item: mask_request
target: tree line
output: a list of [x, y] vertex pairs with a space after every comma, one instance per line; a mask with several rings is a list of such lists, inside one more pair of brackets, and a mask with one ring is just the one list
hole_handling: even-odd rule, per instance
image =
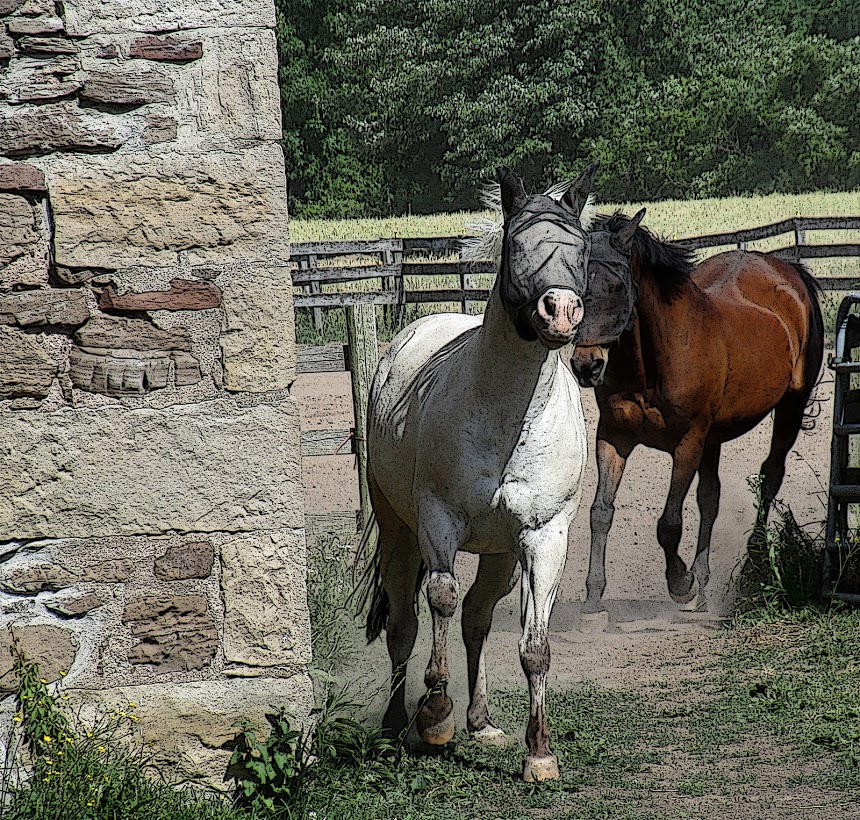
[[292, 214], [310, 217], [351, 217], [476, 207], [480, 185], [500, 162], [514, 167], [532, 186], [574, 175], [590, 160], [600, 160], [597, 188], [603, 199], [617, 201], [860, 188], [860, 4], [855, 0], [409, 0], [277, 0], [284, 147]]

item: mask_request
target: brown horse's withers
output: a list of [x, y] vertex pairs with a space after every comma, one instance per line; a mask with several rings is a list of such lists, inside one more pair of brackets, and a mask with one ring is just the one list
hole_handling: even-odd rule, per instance
[[[612, 348], [589, 344], [588, 337], [580, 339], [571, 363], [582, 385], [595, 386], [600, 415], [597, 437], [598, 488], [591, 512], [592, 544], [585, 611], [599, 611], [605, 584], [605, 545], [614, 514], [614, 499], [629, 455], [639, 443], [671, 453], [673, 465], [669, 495], [657, 527], [657, 538], [666, 555], [668, 591], [678, 603], [693, 599], [695, 579], [703, 590], [709, 578], [708, 552], [721, 494], [718, 469], [722, 443], [746, 433], [773, 410], [774, 422], [770, 452], [761, 468], [762, 481], [759, 520], [764, 520], [784, 477], [786, 457], [799, 432], [823, 358], [823, 325], [815, 281], [804, 267], [764, 253], [737, 251], [720, 254], [695, 267], [689, 250], [658, 240], [645, 229], [638, 229], [631, 259], [631, 275], [638, 292], [631, 325]], [[696, 557], [691, 572], [678, 555], [682, 506], [696, 471], [700, 474], [697, 498], [701, 516]], [[627, 218], [619, 214], [604, 219], [604, 228], [614, 229]]]

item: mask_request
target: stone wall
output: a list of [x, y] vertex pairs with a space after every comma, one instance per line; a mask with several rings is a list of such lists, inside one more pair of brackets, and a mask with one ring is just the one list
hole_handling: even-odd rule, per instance
[[[294, 332], [272, 0], [0, 0], [0, 693], [12, 688], [10, 641], [16, 636], [53, 682], [90, 698], [136, 702], [144, 735], [191, 774], [217, 774], [235, 719], [286, 703], [301, 717], [310, 707], [310, 648], [297, 406], [288, 391], [295, 374]], [[0, 708], [9, 720], [11, 697]]]

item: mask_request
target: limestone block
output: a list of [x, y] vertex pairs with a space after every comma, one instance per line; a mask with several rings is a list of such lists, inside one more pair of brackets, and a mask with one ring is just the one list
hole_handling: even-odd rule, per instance
[[199, 363], [190, 352], [191, 342], [189, 333], [183, 328], [164, 330], [145, 320], [106, 316], [93, 318], [75, 334], [76, 346], [72, 347], [69, 360], [69, 375], [75, 386], [87, 391], [116, 396], [141, 395], [151, 390], [168, 387], [171, 361], [174, 367], [176, 384], [180, 386], [194, 384], [202, 379]]
[[57, 57], [25, 58], [15, 60], [3, 75], [0, 81], [0, 98], [13, 103], [50, 101], [75, 95], [83, 85], [76, 75], [80, 67], [78, 60], [72, 56], [62, 55]]
[[118, 296], [116, 290], [111, 284], [100, 293], [99, 306], [104, 311], [199, 310], [217, 308], [221, 303], [221, 289], [211, 282], [187, 280], [176, 278], [171, 280], [169, 291], [154, 291], [138, 293], [129, 292]]
[[306, 551], [303, 531], [259, 532], [223, 543], [221, 550], [222, 588], [225, 608], [224, 625], [224, 653], [227, 661], [252, 666], [271, 666], [310, 662], [310, 628], [306, 588]]
[[25, 0], [0, 0], [0, 17], [8, 15], [16, 11], [24, 4]]
[[213, 787], [225, 788], [224, 776], [231, 752], [222, 747], [238, 733], [234, 725], [241, 718], [249, 718], [262, 727], [267, 726], [265, 715], [284, 705], [288, 707], [299, 724], [307, 720], [313, 704], [313, 689], [309, 676], [303, 672], [285, 678], [245, 679], [239, 681], [218, 681], [154, 684], [113, 688], [109, 690], [76, 690], [73, 695], [81, 695], [108, 708], [123, 710], [133, 703], [143, 741], [151, 751], [155, 764], [164, 771], [174, 771], [178, 777], [193, 779], [204, 778]]
[[225, 314], [225, 329], [220, 341], [222, 355], [224, 387], [230, 391], [261, 392], [286, 388], [296, 379], [296, 355], [292, 281], [287, 268], [249, 268], [234, 269], [221, 280], [224, 286], [223, 307]]
[[77, 579], [73, 573], [65, 567], [48, 561], [41, 561], [28, 563], [11, 569], [8, 573], [4, 572], [0, 576], [0, 588], [5, 592], [13, 594], [30, 594], [47, 591], [57, 591], [73, 585]]
[[[47, 396], [57, 371], [57, 365], [48, 356], [38, 340], [17, 330], [0, 325], [0, 399], [27, 397], [42, 399]], [[0, 427], [0, 461], [4, 460], [3, 448], [5, 433], [3, 427], [6, 423], [4, 419], [4, 425]], [[14, 469], [14, 464], [10, 464], [7, 469]]]
[[277, 50], [272, 30], [259, 29], [245, 32], [239, 39], [233, 33], [219, 32], [206, 38], [203, 58], [194, 66], [195, 78], [186, 100], [180, 100], [178, 107], [181, 113], [187, 108], [196, 121], [201, 132], [216, 135], [225, 135], [237, 140], [261, 140], [278, 141], [282, 138], [280, 99], [277, 72]]
[[12, 625], [0, 623], [0, 692], [10, 692], [15, 690], [17, 682], [13, 671], [14, 657], [12, 650], [12, 640], [16, 639], [20, 644], [27, 658], [38, 663], [42, 677], [50, 683], [59, 679], [63, 673], [70, 669], [76, 657], [78, 646], [77, 638], [70, 630], [61, 626], [48, 624]]
[[165, 103], [174, 101], [175, 92], [172, 80], [162, 71], [155, 67], [128, 69], [120, 69], [117, 65], [89, 70], [84, 77], [82, 90], [80, 96], [82, 100], [101, 104], [127, 106], [137, 106], [149, 103]]
[[6, 34], [5, 29], [0, 29], [0, 60], [8, 59], [16, 54], [16, 50], [14, 40]]
[[60, 289], [43, 289], [0, 294], [0, 324], [21, 326], [48, 325], [78, 326], [84, 324], [90, 316], [84, 293], [80, 290]]
[[146, 125], [143, 135], [143, 142], [147, 145], [157, 144], [172, 141], [176, 139], [178, 126], [175, 119], [149, 113], [146, 118]]
[[161, 32], [212, 27], [239, 29], [250, 27], [264, 27], [273, 28], [275, 24], [274, 3], [270, 0], [246, 0], [240, 4], [232, 0], [173, 0], [167, 4], [164, 0], [103, 0], [97, 4], [89, 0], [65, 0], [64, 5], [67, 31], [74, 36], [131, 31], [148, 32]]
[[[293, 399], [241, 408], [231, 400], [223, 399], [156, 410], [110, 407], [82, 410], [66, 407], [51, 413], [8, 414], [0, 428], [0, 529], [5, 540], [33, 538], [81, 538], [117, 535], [156, 535], [162, 533], [252, 532], [264, 529], [299, 528], [303, 527], [303, 499], [301, 482], [298, 409]], [[0, 325], [0, 334], [21, 333]]]
[[214, 562], [214, 550], [211, 542], [207, 541], [175, 544], [169, 546], [164, 555], [157, 559], [154, 564], [154, 573], [157, 578], [164, 580], [171, 580], [202, 579], [211, 576]]
[[0, 193], [0, 287], [9, 287], [21, 284], [40, 284], [43, 278], [47, 281], [48, 261], [48, 231], [43, 207], [37, 208], [21, 195]]
[[55, 34], [64, 30], [64, 25], [61, 18], [54, 16], [41, 16], [37, 17], [16, 17], [7, 21], [6, 26], [10, 34], [23, 35]]
[[0, 165], [0, 191], [11, 192], [46, 192], [47, 188], [43, 172], [34, 166], [21, 162], [14, 162]]
[[55, 223], [56, 263], [71, 267], [177, 267], [181, 254], [190, 265], [232, 261], [237, 257], [262, 262], [287, 261], [285, 180], [280, 146], [269, 143], [233, 153], [215, 152], [204, 155], [169, 153], [150, 156], [140, 153], [82, 159], [63, 157], [52, 165], [50, 182]]
[[205, 668], [210, 665], [215, 656], [219, 643], [217, 630], [213, 619], [208, 610], [206, 596], [199, 594], [169, 596], [146, 595], [132, 598], [126, 606], [122, 621], [129, 625], [132, 636], [142, 640], [128, 651], [128, 661], [134, 665], [152, 665], [160, 672], [185, 671]]
[[130, 129], [119, 122], [117, 118], [106, 115], [81, 113], [75, 102], [62, 102], [34, 107], [14, 107], [0, 111], [0, 154], [11, 157], [26, 154], [41, 154], [59, 151], [94, 150], [111, 151], [123, 144], [130, 135]]
[[203, 56], [203, 44], [199, 41], [184, 41], [173, 37], [161, 38], [153, 36], [148, 36], [132, 40], [129, 49], [129, 57], [168, 62], [187, 62], [199, 59]]
[[79, 618], [102, 606], [104, 602], [94, 593], [87, 593], [80, 595], [57, 596], [45, 602], [46, 608], [64, 618]]
[[80, 580], [99, 583], [114, 583], [128, 581], [133, 568], [133, 561], [129, 559], [109, 559], [83, 568], [80, 576]]
[[50, 37], [26, 36], [20, 38], [17, 43], [18, 50], [26, 54], [66, 54], [71, 55], [78, 54], [80, 50], [79, 46], [73, 41], [62, 37]]

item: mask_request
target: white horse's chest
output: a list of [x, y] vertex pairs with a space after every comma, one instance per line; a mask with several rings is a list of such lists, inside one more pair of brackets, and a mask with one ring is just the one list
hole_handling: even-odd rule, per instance
[[491, 504], [494, 510], [504, 510], [523, 526], [536, 529], [562, 511], [572, 518], [579, 504], [583, 473], [587, 455], [587, 442], [579, 388], [568, 370], [556, 359], [556, 366], [547, 383], [539, 384], [515, 446], [501, 472], [499, 485], [495, 490]]

